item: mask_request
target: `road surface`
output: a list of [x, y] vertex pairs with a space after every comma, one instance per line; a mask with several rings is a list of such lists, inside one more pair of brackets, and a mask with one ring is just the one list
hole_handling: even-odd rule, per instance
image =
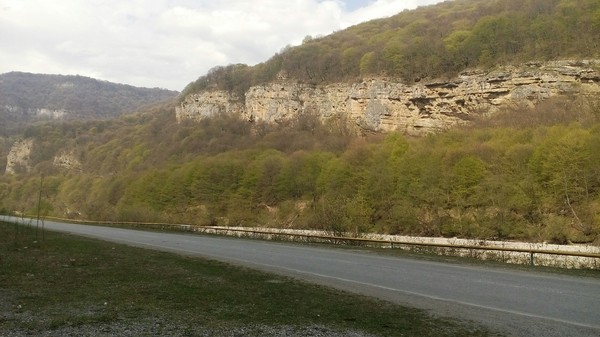
[[[204, 257], [272, 272], [375, 297], [401, 304], [430, 310], [434, 314], [472, 321], [489, 327], [506, 335], [525, 336], [600, 336], [600, 279], [513, 270], [506, 268], [493, 268], [481, 266], [469, 266], [376, 255], [371, 253], [344, 249], [331, 249], [263, 241], [185, 234], [151, 232], [96, 226], [68, 224], [45, 220], [45, 228], [124, 244]], [[18, 218], [2, 217], [8, 221], [20, 221]]]

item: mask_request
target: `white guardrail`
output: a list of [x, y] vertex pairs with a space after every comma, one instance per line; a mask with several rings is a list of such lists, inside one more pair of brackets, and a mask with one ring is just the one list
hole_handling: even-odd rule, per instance
[[[44, 219], [83, 224], [88, 224], [112, 226], [125, 226], [138, 228], [185, 231], [213, 234], [259, 238], [271, 240], [284, 240], [304, 242], [321, 242], [337, 244], [344, 244], [365, 245], [410, 250], [426, 250], [437, 254], [475, 258], [483, 260], [493, 260], [508, 263], [558, 267], [563, 268], [577, 268], [600, 269], [600, 247], [589, 245], [565, 245], [504, 241], [497, 241], [451, 238], [429, 237], [420, 237], [374, 234], [346, 235], [333, 235], [327, 231], [243, 227], [204, 226], [181, 224], [133, 222], [91, 221], [46, 217]], [[21, 216], [16, 218], [29, 222], [36, 221], [36, 217], [26, 216]]]
[[508, 263], [558, 267], [563, 268], [577, 268], [600, 269], [600, 247], [588, 245], [561, 245], [542, 243], [513, 242], [431, 237], [420, 237], [374, 234], [363, 234], [359, 237], [333, 236], [324, 231], [265, 228], [224, 227], [218, 226], [203, 226], [192, 229], [199, 232], [243, 236], [259, 237], [268, 239], [297, 238], [293, 241], [313, 242], [317, 241], [341, 244], [359, 244], [410, 250], [423, 249], [442, 255], [469, 257], [484, 260], [493, 260]]

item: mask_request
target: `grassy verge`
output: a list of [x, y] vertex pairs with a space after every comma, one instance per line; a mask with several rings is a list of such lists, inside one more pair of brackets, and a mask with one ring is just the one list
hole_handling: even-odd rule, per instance
[[315, 326], [334, 331], [350, 331], [379, 336], [487, 336], [487, 331], [464, 323], [431, 317], [424, 312], [256, 271], [234, 267], [217, 262], [131, 247], [57, 233], [47, 232], [36, 241], [35, 228], [0, 223], [0, 335], [18, 332], [34, 335], [73, 328], [88, 329], [90, 334], [105, 331], [107, 335], [136, 330], [131, 327], [138, 326], [137, 335], [171, 335], [206, 336], [241, 328], [239, 336], [265, 335], [265, 327], [296, 327]]

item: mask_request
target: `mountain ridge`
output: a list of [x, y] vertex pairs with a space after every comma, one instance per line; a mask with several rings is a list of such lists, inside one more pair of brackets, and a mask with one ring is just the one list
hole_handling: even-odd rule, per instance
[[0, 74], [0, 116], [3, 120], [1, 132], [7, 133], [12, 129], [24, 126], [32, 122], [47, 120], [100, 119], [112, 118], [127, 113], [131, 113], [143, 106], [174, 98], [180, 93], [158, 88], [140, 88], [129, 85], [114, 83], [78, 75], [66, 75], [38, 74], [14, 71]]

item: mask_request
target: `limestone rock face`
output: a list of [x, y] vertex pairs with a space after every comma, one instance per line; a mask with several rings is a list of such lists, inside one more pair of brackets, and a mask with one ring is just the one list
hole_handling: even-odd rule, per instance
[[492, 114], [502, 108], [516, 104], [532, 105], [551, 97], [574, 94], [591, 96], [600, 94], [600, 60], [583, 61], [557, 61], [542, 63], [531, 62], [520, 67], [508, 66], [491, 71], [477, 70], [466, 71], [454, 79], [423, 82], [408, 85], [391, 79], [376, 78], [356, 83], [341, 83], [325, 85], [312, 85], [279, 80], [269, 84], [251, 87], [245, 94], [245, 99], [238, 98], [225, 91], [208, 91], [189, 95], [176, 110], [178, 122], [188, 119], [197, 120], [219, 113], [235, 113], [249, 120], [259, 120], [275, 123], [290, 119], [305, 113], [316, 113], [323, 120], [342, 115], [361, 132], [379, 132], [400, 131], [408, 135], [420, 136], [449, 129], [457, 125], [467, 124], [474, 115], [485, 115]]
[[[25, 173], [31, 171], [31, 161], [30, 159], [32, 150], [34, 143], [34, 139], [25, 139], [16, 141], [11, 148], [7, 158], [7, 163], [5, 171], [6, 174], [10, 174]], [[54, 157], [53, 164], [54, 166], [69, 170], [81, 171], [83, 166], [73, 152], [63, 151]]]
[[209, 91], [187, 96], [181, 106], [176, 109], [176, 118], [178, 122], [182, 122], [184, 120], [198, 120], [221, 113], [241, 113], [244, 109], [243, 104], [235, 97], [226, 91], [218, 90], [220, 91]]
[[26, 139], [17, 141], [13, 144], [7, 157], [7, 163], [5, 171], [6, 174], [14, 174], [22, 172], [27, 172], [31, 169], [30, 164], [30, 158], [31, 152], [33, 145], [33, 139]]
[[5, 105], [0, 107], [0, 112], [3, 110], [8, 113], [12, 114], [16, 114], [24, 116], [38, 117], [57, 120], [63, 119], [69, 116], [72, 113], [64, 109], [35, 108], [30, 108], [26, 109], [18, 106], [12, 105]]
[[61, 119], [68, 115], [70, 113], [64, 109], [53, 109], [41, 108], [35, 110], [35, 115], [45, 117], [49, 117], [52, 119]]
[[81, 171], [82, 165], [73, 152], [63, 152], [54, 157], [53, 164], [54, 166], [63, 168], [67, 170]]

